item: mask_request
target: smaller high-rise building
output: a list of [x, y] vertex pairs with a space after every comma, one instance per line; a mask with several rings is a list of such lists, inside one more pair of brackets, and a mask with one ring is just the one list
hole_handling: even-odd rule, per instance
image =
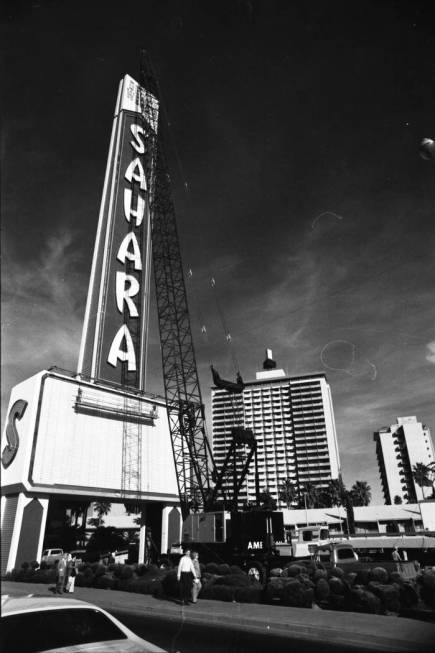
[[412, 470], [417, 463], [428, 465], [435, 462], [434, 448], [429, 428], [418, 421], [416, 416], [397, 417], [397, 423], [380, 429], [374, 433], [374, 439], [376, 443], [376, 451], [384, 498], [386, 504], [392, 504], [399, 499], [404, 503], [411, 503], [426, 498], [429, 488], [423, 488], [414, 480]]

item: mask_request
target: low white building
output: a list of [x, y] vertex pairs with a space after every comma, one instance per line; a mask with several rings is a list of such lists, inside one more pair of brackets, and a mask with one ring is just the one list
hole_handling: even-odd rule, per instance
[[[370, 533], [397, 533], [429, 531], [435, 531], [435, 501], [426, 501], [412, 504], [354, 507], [355, 533], [359, 534]], [[298, 527], [320, 525], [327, 525], [331, 532], [340, 532], [345, 530], [346, 510], [342, 507], [311, 509], [283, 509], [285, 530], [292, 530]]]

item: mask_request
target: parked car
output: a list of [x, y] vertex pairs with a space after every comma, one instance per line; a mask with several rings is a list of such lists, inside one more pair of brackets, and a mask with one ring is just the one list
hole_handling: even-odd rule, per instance
[[166, 653], [163, 649], [137, 636], [117, 619], [104, 610], [90, 603], [73, 599], [54, 597], [7, 597], [2, 603], [2, 614], [1, 623], [3, 651], [10, 653], [16, 651], [22, 653], [43, 653], [47, 651], [54, 653], [90, 652], [95, 653]]
[[41, 563], [43, 562], [50, 566], [54, 566], [55, 562], [60, 560], [64, 552], [62, 548], [53, 548], [51, 549], [45, 549], [42, 554]]

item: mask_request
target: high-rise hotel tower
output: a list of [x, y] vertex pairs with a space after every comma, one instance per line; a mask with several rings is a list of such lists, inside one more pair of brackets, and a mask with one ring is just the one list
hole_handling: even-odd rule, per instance
[[[340, 466], [335, 424], [330, 387], [324, 374], [316, 374], [293, 377], [287, 377], [282, 369], [277, 369], [272, 357], [272, 351], [268, 348], [262, 370], [257, 372], [255, 381], [245, 382], [243, 392], [235, 394], [216, 387], [212, 389], [213, 453], [217, 466], [221, 467], [231, 442], [231, 427], [242, 426], [253, 430], [257, 443], [257, 456], [260, 492], [267, 489], [278, 502], [279, 489], [288, 477], [301, 493], [306, 483], [310, 482], [321, 488], [326, 487], [331, 479], [338, 479]], [[239, 504], [255, 501], [255, 466], [253, 461], [239, 497]], [[238, 467], [242, 467], [246, 452], [240, 451]], [[285, 507], [285, 502], [279, 502], [279, 507]]]

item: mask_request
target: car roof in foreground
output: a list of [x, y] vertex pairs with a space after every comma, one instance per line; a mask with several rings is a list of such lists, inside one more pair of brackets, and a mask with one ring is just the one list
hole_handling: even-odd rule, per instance
[[75, 608], [102, 609], [97, 606], [87, 602], [76, 599], [64, 597], [47, 597], [43, 596], [39, 597], [30, 596], [26, 597], [2, 597], [2, 616], [6, 616], [10, 614], [41, 610]]

